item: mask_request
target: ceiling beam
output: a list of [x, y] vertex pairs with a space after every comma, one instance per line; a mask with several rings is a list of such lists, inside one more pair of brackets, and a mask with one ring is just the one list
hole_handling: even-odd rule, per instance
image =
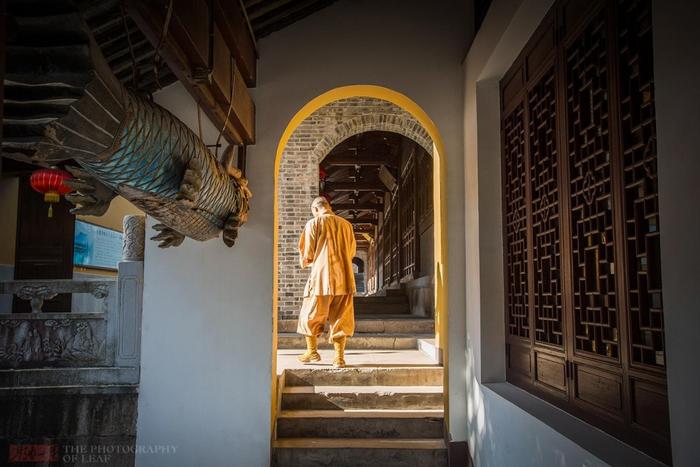
[[350, 218], [352, 219], [345, 219], [347, 220], [351, 223], [355, 225], [374, 225], [374, 226], [378, 225], [378, 221], [375, 219], [354, 219]]
[[253, 22], [252, 26], [258, 39], [270, 34], [302, 19], [331, 4], [337, 0], [323, 0], [312, 2], [298, 2], [294, 4], [293, 11], [289, 11], [282, 15], [264, 22]]
[[374, 165], [378, 166], [383, 165], [394, 165], [395, 159], [391, 154], [385, 153], [370, 155], [366, 153], [356, 153], [353, 151], [344, 151], [336, 154], [330, 153], [321, 163], [321, 165], [328, 166], [343, 166], [366, 165]]
[[333, 210], [347, 210], [370, 211], [383, 211], [383, 204], [377, 203], [337, 203], [335, 204], [331, 203]]
[[326, 192], [335, 191], [360, 191], [369, 192], [386, 191], [386, 188], [381, 181], [362, 181], [358, 182], [326, 182], [324, 187]]
[[353, 229], [355, 233], [369, 233], [374, 234], [375, 232], [375, 226], [371, 225], [357, 224], [353, 224]]
[[254, 87], [256, 84], [256, 72], [257, 50], [254, 37], [249, 29], [245, 11], [238, 0], [214, 0], [214, 6], [215, 20], [224, 41], [235, 58], [236, 64], [240, 71], [248, 87]]
[[249, 17], [251, 21], [255, 21], [256, 19], [261, 17], [269, 13], [286, 6], [296, 0], [276, 0], [274, 1], [268, 1], [263, 3], [258, 6], [250, 6], [246, 8]]
[[[209, 18], [207, 2], [174, 2], [172, 16], [167, 35], [161, 44], [160, 55], [174, 74], [181, 82], [216, 127], [221, 128], [226, 124], [223, 134], [229, 143], [242, 144], [253, 144], [255, 140], [254, 116], [255, 107], [239, 68], [231, 63], [232, 54], [223, 38], [219, 28], [214, 26], [214, 61], [209, 80], [203, 81], [194, 79], [196, 69], [206, 69], [208, 65], [209, 35]], [[165, 20], [165, 8], [158, 8], [156, 4], [139, 0], [126, 0], [127, 12], [155, 48], [159, 44]], [[233, 99], [229, 98], [233, 88]]]

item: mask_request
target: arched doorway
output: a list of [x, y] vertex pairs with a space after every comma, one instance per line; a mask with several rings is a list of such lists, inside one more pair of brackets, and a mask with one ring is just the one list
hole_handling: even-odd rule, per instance
[[[291, 120], [281, 138], [276, 152], [275, 169], [274, 251], [273, 260], [274, 282], [276, 286], [273, 290], [273, 384], [276, 384], [277, 326], [278, 316], [293, 313], [299, 309], [301, 293], [295, 293], [297, 287], [302, 288], [305, 278], [304, 273], [296, 268], [296, 244], [299, 233], [309, 216], [309, 204], [318, 193], [318, 164], [336, 146], [350, 136], [369, 131], [386, 131], [401, 134], [416, 142], [432, 157], [434, 242], [433, 249], [435, 330], [435, 344], [443, 362], [447, 361], [446, 261], [447, 257], [446, 232], [447, 223], [445, 194], [444, 149], [439, 133], [433, 122], [417, 104], [402, 94], [380, 86], [358, 85], [338, 88], [322, 94], [305, 105]], [[273, 388], [273, 418], [277, 409], [275, 388]], [[279, 289], [282, 272], [287, 282], [283, 291]], [[448, 387], [448, 374], [444, 372], [444, 388]]]

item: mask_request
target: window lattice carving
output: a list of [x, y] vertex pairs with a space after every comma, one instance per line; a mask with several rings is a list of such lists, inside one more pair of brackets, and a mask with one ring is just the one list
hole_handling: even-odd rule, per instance
[[504, 120], [503, 128], [505, 139], [504, 147], [505, 167], [505, 218], [506, 246], [507, 307], [508, 327], [510, 335], [528, 338], [530, 334], [528, 302], [527, 251], [526, 174], [524, 149], [525, 145], [524, 107], [521, 102]]
[[658, 193], [651, 0], [558, 0], [501, 82], [502, 171], [507, 376], [507, 380], [586, 420], [665, 463], [671, 463], [666, 378]]
[[558, 157], [556, 146], [556, 105], [554, 71], [550, 69], [528, 94], [529, 165], [532, 206], [532, 231], [533, 243], [532, 260], [534, 267], [534, 287], [533, 306], [535, 322], [535, 341], [558, 346], [563, 346], [560, 238], [559, 223], [559, 194], [557, 177]]
[[653, 79], [651, 14], [646, 1], [625, 0], [620, 2], [618, 18], [618, 43], [620, 58], [620, 82], [619, 87], [622, 153], [623, 159], [625, 230], [627, 256], [628, 303], [631, 343], [631, 360], [636, 363], [658, 366], [665, 366], [659, 237], [660, 232], [657, 187], [656, 138]]
[[568, 148], [571, 203], [571, 234], [573, 265], [575, 349], [615, 358], [619, 358], [619, 321], [616, 295], [613, 226], [613, 214], [609, 130], [607, 42], [606, 21], [602, 18], [593, 21], [566, 52], [568, 135]]
[[401, 250], [401, 279], [412, 278], [415, 276], [416, 257], [416, 225], [415, 221], [416, 207], [415, 172], [414, 156], [413, 155], [405, 170], [405, 175], [401, 178], [400, 193], [400, 216]]

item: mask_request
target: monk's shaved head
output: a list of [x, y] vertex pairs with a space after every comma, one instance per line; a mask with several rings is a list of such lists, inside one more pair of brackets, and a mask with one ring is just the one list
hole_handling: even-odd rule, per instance
[[332, 212], [331, 205], [325, 197], [317, 197], [312, 201], [311, 206], [311, 210], [314, 216], [315, 217], [319, 216], [325, 213]]
[[322, 207], [330, 210], [331, 206], [327, 199], [324, 197], [317, 197], [312, 201], [311, 206], [311, 208], [318, 208]]

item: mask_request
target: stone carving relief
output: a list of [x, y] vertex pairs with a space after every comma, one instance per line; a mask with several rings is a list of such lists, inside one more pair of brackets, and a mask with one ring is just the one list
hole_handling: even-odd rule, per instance
[[66, 366], [71, 366], [87, 363], [95, 363], [105, 359], [105, 322], [102, 318], [94, 319], [77, 319], [64, 318], [60, 319], [0, 319], [0, 367], [16, 367], [34, 363], [45, 365], [49, 363], [60, 363]]

